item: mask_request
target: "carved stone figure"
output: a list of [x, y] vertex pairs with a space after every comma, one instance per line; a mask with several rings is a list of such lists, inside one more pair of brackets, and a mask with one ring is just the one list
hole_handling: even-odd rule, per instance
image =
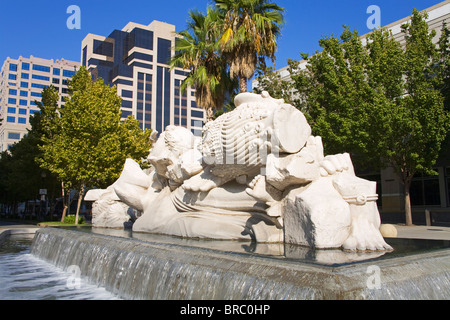
[[131, 227], [136, 218], [135, 211], [118, 198], [112, 185], [105, 190], [92, 190], [87, 193], [85, 197], [85, 201], [92, 201], [92, 223], [95, 227], [110, 228], [124, 228]]
[[127, 159], [121, 176], [111, 187], [122, 202], [144, 214], [133, 223], [133, 231], [159, 233], [185, 237], [223, 239], [249, 239], [260, 242], [284, 242], [320, 248], [342, 248], [353, 251], [383, 251], [392, 249], [384, 240], [379, 231], [380, 219], [376, 203], [376, 184], [356, 177], [349, 154], [324, 156], [321, 137], [311, 137], [311, 129], [302, 113], [290, 105], [272, 98], [266, 92], [261, 95], [246, 93], [237, 96], [235, 100], [236, 109], [219, 117], [205, 125], [202, 140], [196, 140], [190, 131], [181, 127], [168, 126], [154, 145], [148, 158], [153, 167], [151, 173], [144, 173], [136, 162]]

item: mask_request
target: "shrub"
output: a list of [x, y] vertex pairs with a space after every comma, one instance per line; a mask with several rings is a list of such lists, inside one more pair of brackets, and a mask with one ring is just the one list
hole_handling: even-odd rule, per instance
[[[63, 221], [65, 225], [66, 224], [75, 224], [75, 220], [76, 216], [74, 215], [69, 215], [65, 217]], [[85, 220], [83, 216], [79, 216], [78, 220], [78, 224], [84, 224]]]

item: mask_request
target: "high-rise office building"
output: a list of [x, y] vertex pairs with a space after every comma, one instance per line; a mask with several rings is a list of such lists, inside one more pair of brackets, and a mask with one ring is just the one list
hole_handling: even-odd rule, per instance
[[19, 141], [27, 132], [30, 127], [29, 120], [29, 116], [39, 111], [36, 105], [35, 101], [40, 101], [43, 88], [52, 85], [57, 89], [61, 97], [58, 103], [60, 107], [64, 102], [63, 97], [67, 95], [67, 79], [71, 78], [79, 67], [80, 63], [62, 59], [57, 61], [38, 58], [32, 56], [29, 58], [20, 57], [17, 59], [12, 59], [8, 57], [3, 64], [0, 75], [0, 118], [3, 119], [0, 128], [0, 152], [7, 150], [10, 146]]
[[122, 118], [133, 115], [140, 123], [142, 129], [150, 128], [162, 133], [168, 125], [177, 125], [188, 128], [196, 135], [201, 135], [201, 131], [205, 117], [204, 111], [196, 105], [195, 88], [188, 88], [185, 93], [180, 90], [181, 83], [190, 71], [177, 68], [170, 70], [169, 63], [175, 44], [175, 26], [164, 22], [154, 21], [147, 26], [131, 22], [121, 30], [115, 30], [107, 37], [92, 34], [88, 34], [82, 42], [81, 53], [81, 63], [88, 68], [94, 78], [101, 77], [107, 84], [116, 86], [118, 93], [122, 98]]

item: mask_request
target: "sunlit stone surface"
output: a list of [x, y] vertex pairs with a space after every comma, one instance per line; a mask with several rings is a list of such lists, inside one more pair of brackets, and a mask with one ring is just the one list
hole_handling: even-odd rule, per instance
[[257, 242], [298, 244], [318, 248], [343, 248], [350, 251], [386, 251], [393, 250], [384, 240], [380, 232], [380, 217], [376, 204], [377, 196], [375, 183], [356, 177], [349, 154], [342, 154], [325, 156], [321, 138], [311, 136], [311, 129], [304, 115], [297, 109], [281, 100], [272, 99], [267, 93], [260, 94], [245, 93], [237, 96], [235, 100], [236, 108], [205, 125], [202, 139], [196, 139], [190, 131], [181, 127], [168, 126], [151, 149], [148, 158], [153, 168], [148, 172], [143, 172], [137, 163], [129, 159], [125, 163], [121, 177], [103, 193], [96, 190], [88, 192], [88, 200], [95, 201], [93, 225], [97, 227], [120, 227], [135, 220], [125, 215], [129, 206], [143, 214], [133, 223], [133, 231], [164, 234], [194, 238], [252, 240]]

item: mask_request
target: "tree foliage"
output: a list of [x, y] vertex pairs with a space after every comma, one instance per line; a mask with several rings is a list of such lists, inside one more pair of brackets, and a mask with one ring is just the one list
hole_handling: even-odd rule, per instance
[[189, 11], [190, 19], [188, 22], [188, 28], [178, 33], [180, 37], [176, 38], [175, 55], [171, 61], [171, 67], [179, 67], [192, 70], [182, 84], [181, 89], [185, 91], [188, 85], [197, 89], [195, 94], [197, 104], [206, 110], [208, 122], [213, 119], [214, 111], [224, 105], [227, 92], [232, 91], [233, 83], [227, 74], [227, 63], [220, 51], [219, 41], [221, 37], [222, 21], [219, 16], [219, 10], [212, 8], [208, 8], [206, 15], [197, 11]]
[[141, 163], [151, 147], [149, 130], [144, 131], [140, 130], [138, 121], [131, 117], [121, 123], [121, 99], [117, 94], [117, 89], [104, 84], [103, 79], [93, 80], [85, 67], [81, 67], [68, 84], [70, 95], [66, 100], [63, 108], [54, 107], [51, 98], [47, 104], [43, 99], [42, 114], [43, 118], [42, 135], [43, 143], [40, 147], [43, 155], [38, 160], [41, 167], [49, 170], [68, 186], [80, 191], [79, 205], [84, 192], [87, 187], [98, 187], [102, 188], [110, 185], [119, 177], [126, 159], [131, 158]]
[[[12, 205], [14, 210], [14, 206], [20, 202], [31, 201], [35, 201], [39, 199], [39, 189], [47, 189], [48, 200], [51, 201], [51, 208], [54, 208], [58, 188], [56, 178], [47, 170], [40, 168], [35, 159], [40, 156], [39, 144], [41, 143], [42, 124], [41, 119], [41, 113], [37, 113], [30, 117], [30, 122], [31, 128], [25, 136], [18, 142], [13, 145], [9, 150], [2, 153], [0, 157], [0, 192], [2, 195], [0, 202], [6, 204]], [[53, 87], [49, 87], [44, 90], [42, 97], [45, 102], [49, 105], [54, 105], [48, 99], [54, 99], [55, 103], [58, 101], [58, 95], [56, 91]], [[42, 103], [38, 102], [38, 106]]]
[[449, 129], [449, 114], [444, 108], [445, 78], [448, 67], [448, 38], [442, 37], [439, 45], [433, 44], [434, 32], [429, 32], [425, 15], [414, 9], [411, 22], [402, 26], [406, 44], [403, 48], [387, 30], [380, 29], [369, 34], [365, 39], [361, 39], [357, 31], [351, 31], [346, 25], [339, 39], [333, 36], [322, 38], [319, 43], [323, 50], [310, 57], [304, 56], [308, 63], [306, 70], [297, 69], [298, 61], [291, 61], [292, 79], [299, 97], [298, 106], [307, 114], [313, 129], [313, 133], [323, 137], [326, 153], [338, 153], [346, 151], [353, 154], [358, 166], [374, 168], [386, 166], [392, 166], [405, 187], [405, 202], [407, 223], [411, 223], [409, 189], [413, 176], [418, 172], [431, 173], [439, 153], [441, 145]]
[[274, 62], [277, 45], [276, 39], [281, 35], [281, 28], [284, 21], [283, 17], [284, 9], [266, 0], [241, 0], [237, 1], [215, 0], [215, 5], [207, 9], [206, 15], [197, 11], [189, 11], [190, 18], [187, 29], [179, 32], [175, 47], [176, 54], [171, 61], [171, 67], [179, 67], [192, 70], [182, 85], [182, 90], [191, 85], [196, 88], [196, 94], [197, 104], [207, 110], [207, 120], [213, 119], [214, 110], [219, 114], [225, 110], [220, 110], [226, 100], [232, 97], [240, 79], [240, 92], [247, 92], [247, 80], [253, 76], [259, 63], [265, 67], [265, 59], [270, 57]]
[[277, 39], [281, 34], [281, 29], [284, 22], [284, 9], [276, 4], [265, 0], [215, 0], [216, 5], [224, 17], [224, 32], [222, 38], [222, 49], [230, 64], [230, 77], [240, 79], [240, 92], [247, 92], [247, 80], [254, 75], [258, 62], [264, 63], [266, 56], [275, 62], [275, 53], [277, 49]]

